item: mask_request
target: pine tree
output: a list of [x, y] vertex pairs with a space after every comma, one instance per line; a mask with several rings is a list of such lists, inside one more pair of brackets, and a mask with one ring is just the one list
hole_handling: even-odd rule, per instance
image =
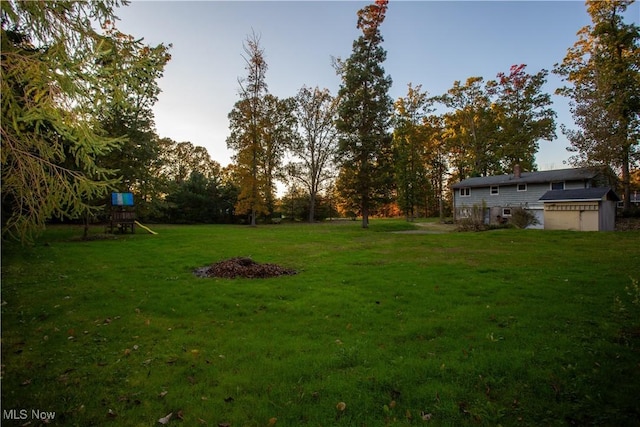
[[[24, 241], [43, 228], [50, 217], [79, 217], [96, 208], [91, 202], [106, 196], [117, 182], [114, 171], [101, 166], [98, 159], [121, 145], [124, 138], [105, 136], [96, 116], [96, 108], [115, 99], [126, 105], [127, 94], [124, 88], [104, 75], [120, 75], [124, 64], [153, 76], [146, 63], [126, 48], [125, 38], [93, 29], [94, 22], [107, 29], [115, 19], [114, 10], [120, 3], [112, 0], [84, 2], [62, 0], [54, 2], [33, 2], [1, 1], [2, 125], [1, 129], [2, 201], [2, 234], [14, 236]], [[112, 51], [117, 51], [122, 54], [103, 61]]]
[[338, 93], [339, 102], [336, 126], [340, 133], [338, 157], [341, 168], [339, 181], [341, 192], [351, 205], [359, 207], [362, 217], [362, 228], [368, 228], [370, 210], [375, 204], [389, 195], [391, 168], [391, 138], [388, 132], [393, 106], [392, 100], [388, 94], [392, 81], [381, 65], [386, 60], [386, 52], [380, 44], [384, 41], [378, 28], [384, 21], [388, 0], [377, 0], [375, 4], [369, 5], [358, 11], [358, 19], [357, 28], [361, 29], [363, 34], [354, 42], [351, 56], [345, 62], [338, 61], [337, 70], [343, 80]]

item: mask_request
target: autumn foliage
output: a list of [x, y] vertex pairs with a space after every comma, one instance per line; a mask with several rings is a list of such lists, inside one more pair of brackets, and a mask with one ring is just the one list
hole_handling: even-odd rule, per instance
[[377, 33], [378, 26], [384, 21], [385, 16], [388, 5], [388, 0], [376, 0], [374, 4], [366, 6], [358, 11], [357, 15], [358, 17], [357, 28], [362, 30], [366, 38], [373, 38]]

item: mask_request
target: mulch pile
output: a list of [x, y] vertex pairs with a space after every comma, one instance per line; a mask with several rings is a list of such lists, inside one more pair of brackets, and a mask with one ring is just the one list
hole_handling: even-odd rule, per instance
[[265, 278], [297, 274], [297, 271], [285, 268], [276, 264], [261, 264], [254, 261], [250, 258], [242, 257], [237, 257], [221, 261], [208, 266], [202, 267], [194, 270], [194, 274], [199, 277], [208, 278], [212, 277], [223, 278]]

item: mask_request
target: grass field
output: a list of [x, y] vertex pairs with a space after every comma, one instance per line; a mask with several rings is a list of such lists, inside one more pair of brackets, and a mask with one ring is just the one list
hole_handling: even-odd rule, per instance
[[[51, 227], [33, 247], [2, 244], [2, 425], [39, 425], [35, 411], [55, 412], [52, 425], [87, 426], [152, 426], [171, 413], [168, 425], [293, 426], [510, 425], [640, 425], [640, 303], [634, 286], [640, 278], [640, 232], [588, 233], [533, 230], [498, 230], [480, 233], [396, 234], [413, 226], [397, 220], [373, 220], [370, 230], [361, 230], [357, 222], [262, 226], [151, 226], [159, 235], [139, 233], [107, 240], [77, 241], [81, 228]], [[194, 277], [193, 269], [238, 255], [295, 269], [299, 274], [268, 279], [209, 279]]]

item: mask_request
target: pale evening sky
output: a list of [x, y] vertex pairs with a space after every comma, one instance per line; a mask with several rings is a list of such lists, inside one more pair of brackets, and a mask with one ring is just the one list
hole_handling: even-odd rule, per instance
[[[238, 99], [238, 77], [245, 77], [243, 43], [252, 31], [260, 36], [268, 67], [266, 78], [269, 92], [281, 98], [294, 96], [302, 86], [327, 88], [335, 95], [341, 82], [331, 65], [331, 56], [346, 58], [351, 54], [353, 41], [362, 33], [356, 28], [356, 11], [371, 2], [349, 1], [139, 1], [117, 10], [120, 31], [144, 38], [146, 44], [173, 43], [172, 57], [159, 84], [163, 92], [154, 108], [157, 134], [180, 142], [187, 141], [206, 148], [213, 159], [225, 166], [231, 162], [232, 152], [226, 148], [226, 139], [229, 133], [227, 116]], [[408, 83], [419, 85], [431, 95], [442, 95], [458, 80], [465, 81], [468, 77], [479, 76], [493, 80], [498, 72], [508, 72], [510, 65], [525, 63], [527, 73], [533, 74], [544, 68], [549, 71], [545, 92], [551, 94], [557, 115], [557, 140], [541, 141], [536, 160], [540, 170], [563, 168], [570, 154], [566, 150], [567, 142], [560, 129], [560, 123], [573, 127], [567, 99], [552, 94], [562, 83], [551, 71], [577, 39], [576, 32], [591, 21], [583, 1], [391, 1], [381, 31], [387, 56], [383, 66], [394, 81], [390, 93], [393, 100], [406, 95]], [[625, 21], [638, 23], [640, 19], [640, 4], [634, 3], [627, 11]]]

